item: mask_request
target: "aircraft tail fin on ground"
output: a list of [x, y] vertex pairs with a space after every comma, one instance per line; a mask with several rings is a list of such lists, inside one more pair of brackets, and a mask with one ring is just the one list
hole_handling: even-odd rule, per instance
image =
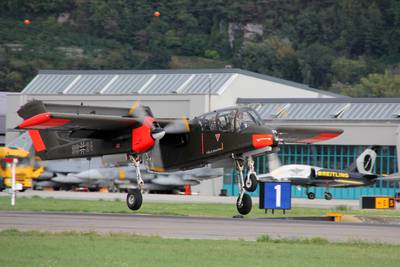
[[376, 160], [377, 155], [373, 147], [372, 148], [368, 148], [364, 150], [350, 166], [348, 169], [351, 172], [360, 172], [358, 173], [369, 175], [367, 174], [372, 174], [373, 170]]
[[[54, 132], [44, 131], [36, 129], [33, 129], [28, 131], [30, 137], [32, 141], [35, 151], [38, 153], [45, 151], [52, 147], [59, 145], [58, 135]], [[33, 117], [39, 114], [45, 113], [46, 111], [44, 104], [41, 101], [35, 100], [29, 102], [20, 108], [17, 112], [19, 116], [25, 120]]]

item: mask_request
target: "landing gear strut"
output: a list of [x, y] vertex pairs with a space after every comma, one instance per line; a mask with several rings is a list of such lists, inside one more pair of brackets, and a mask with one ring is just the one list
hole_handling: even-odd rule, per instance
[[233, 156], [235, 162], [235, 166], [238, 174], [238, 180], [239, 196], [237, 200], [236, 205], [238, 212], [243, 215], [247, 215], [251, 211], [252, 207], [252, 201], [250, 195], [245, 193], [245, 191], [254, 192], [257, 186], [257, 178], [254, 169], [254, 162], [251, 157], [246, 158], [249, 169], [249, 173], [245, 180], [243, 172], [245, 160], [242, 158], [237, 158]]
[[126, 199], [128, 207], [132, 210], [136, 210], [140, 209], [143, 200], [142, 198], [142, 194], [144, 187], [144, 182], [141, 176], [140, 167], [140, 158], [132, 155], [129, 155], [129, 159], [133, 164], [136, 170], [137, 182], [137, 184], [138, 188], [128, 190], [128, 194]]

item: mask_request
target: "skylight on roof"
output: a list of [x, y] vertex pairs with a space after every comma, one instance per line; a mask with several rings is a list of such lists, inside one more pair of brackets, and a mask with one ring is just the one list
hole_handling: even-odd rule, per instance
[[348, 104], [347, 104], [342, 107], [336, 112], [332, 114], [330, 114], [330, 117], [339, 119], [340, 118], [342, 117], [345, 112], [345, 111], [349, 109], [351, 105], [349, 102]]
[[276, 113], [271, 115], [273, 116], [271, 117], [280, 118], [287, 117], [288, 113], [288, 108], [292, 105], [290, 104], [286, 104], [283, 106], [279, 106]]

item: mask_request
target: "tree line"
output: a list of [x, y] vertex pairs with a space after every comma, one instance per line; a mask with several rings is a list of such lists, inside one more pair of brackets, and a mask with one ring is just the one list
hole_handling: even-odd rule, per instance
[[[326, 0], [322, 1], [302, 0], [228, 0], [222, 1], [188, 0], [153, 1], [145, 0], [2, 0], [0, 6], [0, 90], [20, 91], [39, 69], [49, 68], [64, 69], [141, 69], [170, 68], [172, 56], [176, 55], [194, 58], [207, 58], [219, 66], [222, 62], [233, 66], [306, 84], [313, 87], [354, 96], [399, 96], [400, 24], [400, 2], [393, 0]], [[256, 25], [261, 31], [249, 37], [245, 25]], [[23, 19], [30, 19], [31, 25], [23, 25]], [[161, 14], [158, 18], [152, 14], [157, 10]]]

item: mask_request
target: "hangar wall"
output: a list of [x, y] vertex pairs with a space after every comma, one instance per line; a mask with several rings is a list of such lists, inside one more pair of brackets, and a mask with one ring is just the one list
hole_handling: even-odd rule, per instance
[[[340, 98], [324, 99], [319, 98], [299, 99], [287, 98], [285, 99], [239, 99], [238, 104], [245, 104], [257, 109], [266, 123], [272, 126], [312, 127], [319, 128], [323, 127], [332, 128], [338, 128], [344, 130], [343, 134], [333, 139], [311, 145], [287, 144], [282, 145], [279, 154], [282, 164], [307, 164], [326, 168], [343, 169], [349, 166], [366, 147], [376, 146], [377, 160], [374, 170], [376, 174], [382, 176], [399, 172], [400, 168], [400, 113], [400, 99], [392, 98]], [[376, 184], [370, 187], [329, 189], [335, 198], [350, 199], [356, 199], [364, 195], [386, 195], [393, 196], [396, 192], [400, 192], [400, 183], [396, 181], [388, 182], [381, 180]], [[231, 174], [224, 178], [224, 188], [228, 190], [228, 194], [237, 194], [235, 177]], [[260, 173], [268, 173], [268, 163], [265, 155], [256, 159], [257, 168]], [[305, 190], [292, 187], [292, 193], [293, 197], [305, 197]], [[315, 192], [319, 198], [323, 198], [324, 188], [315, 188]]]

